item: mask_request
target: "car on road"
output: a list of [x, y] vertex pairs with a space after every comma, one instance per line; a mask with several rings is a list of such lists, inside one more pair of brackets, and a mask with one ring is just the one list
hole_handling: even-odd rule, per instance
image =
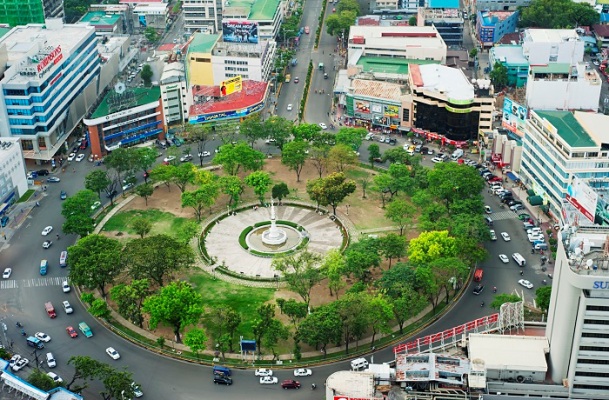
[[29, 364], [29, 360], [26, 358], [20, 358], [19, 360], [15, 362], [16, 363], [12, 366], [12, 370], [15, 372], [17, 372], [22, 369]]
[[11, 275], [12, 271], [12, 269], [10, 268], [5, 268], [2, 277], [4, 279], [9, 279]]
[[268, 376], [264, 376], [259, 379], [260, 384], [277, 384], [278, 382], [278, 378], [276, 377]]
[[504, 263], [509, 263], [509, 257], [508, 259], [507, 255], [503, 254], [499, 254], [499, 256], [500, 260]]
[[165, 158], [164, 157], [163, 163], [167, 165], [172, 162], [172, 161], [176, 159], [176, 157], [174, 156], [169, 156]]
[[291, 380], [284, 380], [281, 385], [283, 389], [300, 389], [301, 385], [299, 381]]
[[62, 190], [60, 193], [60, 198], [61, 200], [65, 200], [67, 198], [67, 194], [66, 192]]
[[211, 155], [212, 154], [208, 151], [203, 151], [203, 152], [198, 154], [200, 158], [201, 157], [207, 157]]
[[108, 347], [106, 350], [106, 352], [112, 359], [117, 360], [120, 358], [120, 354], [112, 347]]
[[299, 77], [295, 77], [294, 79], [294, 83], [296, 84], [299, 83]]
[[51, 337], [45, 333], [41, 332], [36, 332], [34, 336], [43, 342], [47, 343], [47, 342], [51, 341]]
[[327, 125], [324, 123], [319, 123], [319, 126], [324, 130], [328, 129], [327, 128]]
[[60, 376], [53, 372], [48, 372], [47, 375], [56, 383], [62, 383], [63, 381], [63, 380]]
[[477, 285], [473, 290], [473, 294], [476, 295], [480, 295], [484, 289], [484, 285]]
[[486, 215], [487, 214], [492, 214], [492, 210], [490, 206], [486, 205], [484, 207]]
[[75, 159], [76, 162], [80, 162], [85, 158], [85, 154], [79, 154]]
[[506, 241], [506, 242], [511, 240], [511, 239], [508, 233], [506, 232], [501, 232], [501, 235], [504, 241]]
[[63, 301], [63, 307], [67, 315], [73, 313], [73, 310], [69, 302], [70, 301]]
[[49, 175], [49, 171], [46, 169], [42, 169], [37, 171], [36, 171], [39, 176], [47, 176]]
[[300, 368], [295, 370], [294, 371], [294, 376], [300, 376], [298, 377], [305, 376], [311, 376], [312, 374], [312, 370], [310, 369], [304, 368]]
[[14, 354], [10, 360], [9, 362], [9, 366], [12, 367], [16, 364], [17, 361], [21, 359], [21, 356], [18, 354]]
[[440, 153], [439, 153], [434, 157], [433, 157], [431, 161], [435, 163], [439, 163], [444, 162], [444, 154]]
[[49, 249], [51, 246], [53, 242], [49, 240], [45, 240], [47, 241], [44, 241], [42, 246], [44, 250], [45, 249]]
[[144, 395], [142, 390], [140, 386], [134, 382], [132, 382], [131, 387], [133, 391], [135, 397], [138, 398], [142, 397]]
[[288, 104], [287, 107], [287, 111], [292, 111], [293, 107], [293, 106], [292, 104]]
[[100, 201], [96, 201], [96, 203], [95, 201], [91, 207], [91, 210], [95, 210], [101, 206], [101, 202]]
[[62, 289], [64, 293], [69, 293], [71, 289], [69, 285], [67, 280], [64, 280], [62, 283]]
[[515, 205], [510, 206], [510, 210], [515, 211], [523, 210], [526, 208], [521, 204], [513, 204]]
[[310, 32], [310, 30], [309, 26], [305, 26], [304, 32], [307, 34], [311, 33]]
[[47, 236], [53, 229], [53, 227], [52, 226], [48, 226], [43, 229], [42, 234], [43, 236]]
[[56, 177], [50, 177], [45, 180], [49, 183], [56, 183], [60, 182], [60, 178]]
[[75, 338], [79, 335], [78, 334], [75, 329], [71, 326], [68, 326], [66, 329], [66, 331], [71, 338]]
[[191, 161], [193, 158], [194, 157], [190, 154], [186, 154], [181, 157], [180, 156], [180, 161], [183, 162]]
[[70, 153], [67, 159], [69, 161], [73, 161], [76, 156], [76, 154], [74, 153]]
[[518, 280], [518, 282], [521, 286], [522, 286], [528, 289], [531, 289], [535, 286], [532, 283], [527, 280], [523, 279]]
[[222, 375], [219, 375], [215, 374], [213, 380], [214, 384], [221, 384], [228, 385], [232, 385], [232, 380], [230, 377]]
[[5, 215], [0, 218], [0, 227], [6, 227], [8, 223], [9, 219], [9, 217]]
[[273, 375], [273, 371], [269, 369], [264, 368], [260, 368], [255, 370], [255, 376], [260, 376], [264, 377], [267, 376], [271, 376]]
[[495, 241], [497, 240], [497, 237], [495, 231], [491, 229], [489, 232], [490, 236], [490, 240]]
[[118, 193], [119, 192], [115, 189], [110, 192], [107, 192], [106, 195], [107, 198], [111, 198], [115, 197]]

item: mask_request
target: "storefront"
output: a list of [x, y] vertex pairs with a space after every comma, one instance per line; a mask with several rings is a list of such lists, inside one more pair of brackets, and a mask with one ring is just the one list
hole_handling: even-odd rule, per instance
[[372, 131], [376, 131], [386, 133], [396, 133], [400, 122], [399, 116], [401, 107], [399, 104], [384, 102], [380, 99], [376, 100], [370, 100], [347, 95], [347, 102], [346, 113], [348, 117], [347, 122], [351, 125], [364, 127]]

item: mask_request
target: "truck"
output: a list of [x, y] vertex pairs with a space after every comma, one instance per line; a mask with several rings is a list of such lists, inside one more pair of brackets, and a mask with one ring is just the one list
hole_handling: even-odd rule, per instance
[[51, 302], [47, 302], [46, 304], [45, 302], [45, 309], [48, 315], [51, 319], [56, 318], [56, 316], [57, 316], [54, 308]]
[[463, 149], [457, 149], [452, 153], [451, 158], [454, 162], [455, 161], [462, 157], [464, 153]]
[[286, 74], [285, 81], [285, 83], [289, 83], [291, 80], [291, 76], [290, 74]]

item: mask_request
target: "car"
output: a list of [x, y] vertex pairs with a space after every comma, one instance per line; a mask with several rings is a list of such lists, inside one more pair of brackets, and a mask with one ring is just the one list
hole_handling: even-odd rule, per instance
[[304, 368], [301, 368], [294, 370], [294, 376], [311, 376], [312, 374], [312, 370], [310, 369]]
[[523, 210], [526, 208], [521, 204], [513, 204], [515, 205], [510, 206], [510, 210], [515, 211]]
[[309, 26], [305, 26], [305, 29], [304, 30], [306, 34], [309, 34], [310, 33], [310, 29]]
[[106, 350], [106, 352], [112, 359], [117, 360], [120, 358], [120, 354], [112, 347], [108, 347]]
[[51, 341], [51, 337], [45, 333], [41, 332], [37, 332], [33, 335], [37, 338], [43, 342], [47, 343], [47, 342]]
[[39, 176], [47, 176], [49, 175], [49, 171], [46, 169], [42, 169], [37, 171], [36, 171]]
[[69, 302], [70, 301], [63, 301], [63, 307], [67, 315], [73, 313], [73, 310]]
[[299, 83], [299, 77], [295, 77], [294, 79], [294, 83], [296, 84]]
[[60, 182], [60, 178], [56, 177], [51, 177], [47, 178], [46, 182], [51, 183], [56, 183]]
[[22, 369], [29, 364], [29, 360], [26, 358], [20, 358], [19, 360], [15, 362], [16, 363], [12, 366], [12, 370], [15, 372], [17, 372]]
[[67, 198], [67, 194], [66, 192], [62, 190], [60, 193], [60, 198], [61, 200], [65, 200]]
[[516, 200], [510, 200], [507, 204], [509, 205], [507, 206], [512, 206], [516, 204], [523, 204], [522, 201]]
[[13, 367], [15, 365], [17, 361], [21, 359], [21, 356], [18, 354], [14, 354], [10, 360], [9, 363], [10, 367]]
[[216, 384], [232, 385], [232, 380], [230, 377], [223, 375], [214, 374], [213, 382]]
[[69, 293], [71, 289], [67, 280], [64, 280], [62, 283], [62, 289], [64, 293]]
[[115, 197], [118, 193], [119, 192], [115, 189], [110, 192], [107, 192], [106, 195], [107, 198], [111, 198]]
[[182, 162], [186, 162], [192, 160], [193, 158], [191, 154], [186, 154], [181, 157], [180, 156], [180, 161]]
[[529, 234], [527, 235], [529, 242], [531, 242], [532, 243], [536, 241], [542, 241], [544, 240], [544, 236], [541, 234]]
[[5, 215], [0, 218], [0, 227], [6, 227], [8, 223], [9, 219], [9, 217]]
[[166, 156], [168, 157], [164, 158], [163, 162], [167, 165], [176, 159], [176, 157], [174, 156]]
[[386, 138], [384, 137], [386, 136], [380, 136], [378, 139], [378, 140], [380, 143], [384, 143]]
[[490, 178], [489, 178], [488, 182], [501, 182], [502, 180], [502, 178], [495, 176]]
[[592, 62], [595, 66], [599, 66], [600, 64], [601, 63], [597, 60], [596, 59], [592, 60]]
[[528, 221], [530, 219], [530, 215], [526, 213], [523, 213], [518, 215], [518, 219], [522, 221]]
[[264, 377], [267, 376], [271, 376], [273, 375], [273, 371], [269, 369], [264, 368], [260, 368], [255, 370], [255, 376], [260, 376]]
[[142, 390], [140, 386], [134, 382], [132, 382], [131, 387], [133, 391], [135, 397], [138, 398], [142, 397], [144, 395]]
[[541, 235], [543, 231], [542, 230], [540, 227], [532, 227], [534, 228], [527, 229], [527, 234], [536, 234]]
[[2, 276], [4, 280], [5, 279], [9, 279], [11, 275], [12, 271], [12, 269], [10, 268], [5, 268]]
[[58, 375], [53, 372], [48, 372], [47, 375], [56, 383], [62, 383], [63, 381], [63, 379]]
[[490, 206], [486, 205], [484, 207], [486, 215], [487, 214], [492, 214], [492, 210]]
[[484, 289], [484, 285], [477, 285], [473, 290], [473, 294], [476, 295], [480, 295]]
[[283, 389], [300, 389], [301, 385], [300, 382], [293, 380], [284, 380], [281, 385]]
[[260, 384], [277, 384], [278, 382], [278, 378], [276, 377], [268, 376], [264, 376], [259, 379]]
[[76, 156], [76, 153], [70, 153], [67, 159], [69, 161], [73, 161]]
[[527, 229], [535, 227], [535, 226], [530, 220], [528, 221], [523, 222], [523, 226], [526, 231]]
[[47, 236], [51, 231], [52, 233], [53, 228], [52, 226], [48, 226], [43, 229], [42, 234], [43, 236]]
[[511, 239], [508, 233], [506, 232], [501, 232], [501, 235], [504, 241], [506, 241], [506, 242], [511, 240]]
[[69, 335], [71, 338], [75, 338], [79, 335], [78, 334], [75, 329], [71, 326], [68, 326], [66, 329], [66, 331]]
[[287, 111], [292, 111], [293, 107], [293, 106], [292, 104], [288, 104], [287, 107]]
[[384, 162], [383, 158], [379, 157], [375, 157], [374, 159], [373, 157], [373, 161], [378, 163], [382, 163]]
[[125, 183], [122, 187], [123, 192], [128, 190], [134, 187], [136, 185], [132, 182], [128, 182], [130, 183]]
[[324, 123], [319, 123], [319, 126], [324, 130], [328, 129], [327, 128], [327, 125]]
[[509, 257], [508, 259], [507, 255], [503, 254], [499, 254], [499, 259], [504, 263], [509, 263]]
[[80, 162], [85, 158], [85, 154], [79, 154], [75, 159], [76, 162]]
[[96, 203], [95, 201], [91, 207], [91, 210], [95, 210], [101, 206], [101, 202], [100, 201], [96, 201]]
[[434, 163], [441, 163], [445, 161], [439, 152], [435, 157], [433, 157], [431, 161]]
[[531, 289], [535, 286], [532, 283], [527, 280], [523, 279], [518, 280], [518, 282], [521, 286], [522, 286], [528, 289]]
[[45, 240], [47, 241], [44, 241], [42, 246], [44, 250], [45, 249], [49, 249], [51, 246], [53, 242], [49, 240]]
[[489, 232], [490, 236], [490, 238], [492, 241], [496, 241], [497, 239], [497, 237], [495, 231], [491, 229]]

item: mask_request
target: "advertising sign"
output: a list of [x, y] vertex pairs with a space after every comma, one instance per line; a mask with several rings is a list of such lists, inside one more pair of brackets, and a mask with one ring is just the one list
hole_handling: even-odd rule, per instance
[[39, 62], [37, 66], [37, 71], [40, 75], [49, 65], [54, 65], [62, 59], [62, 55], [61, 46], [58, 46], [54, 49]]
[[213, 121], [240, 118], [245, 117], [250, 114], [260, 111], [264, 107], [264, 103], [261, 102], [251, 107], [235, 110], [231, 110], [222, 112], [206, 114], [198, 115], [193, 116], [189, 118], [189, 124], [195, 124]]
[[239, 75], [228, 80], [222, 81], [220, 87], [221, 97], [224, 97], [233, 93], [242, 91], [242, 77]]
[[226, 42], [245, 43], [258, 43], [258, 24], [259, 23], [239, 20], [234, 21], [222, 21], [223, 40]]
[[366, 101], [361, 101], [357, 100], [356, 102], [355, 100], [355, 111], [359, 113], [370, 113], [370, 103]]
[[372, 104], [371, 107], [372, 112], [375, 113], [381, 113], [382, 111], [382, 106], [379, 104]]
[[598, 197], [597, 193], [585, 182], [576, 176], [573, 176], [567, 188], [566, 200], [576, 208], [588, 219], [592, 222], [594, 222]]
[[523, 137], [524, 135], [524, 129], [528, 113], [526, 108], [506, 97], [504, 100], [503, 111], [503, 115], [502, 126], [512, 132], [517, 134], [518, 136]]
[[394, 105], [385, 105], [384, 108], [384, 116], [392, 118], [398, 118], [399, 114], [399, 107]]

